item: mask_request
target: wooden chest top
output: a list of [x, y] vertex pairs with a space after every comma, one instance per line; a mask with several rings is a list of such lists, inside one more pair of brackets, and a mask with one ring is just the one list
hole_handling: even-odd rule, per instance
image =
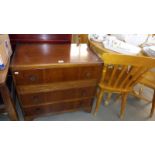
[[12, 69], [23, 68], [28, 68], [49, 67], [60, 67], [60, 65], [70, 65], [86, 65], [102, 63], [102, 61], [91, 51], [87, 45], [88, 44], [82, 44], [79, 46], [78, 46], [75, 44], [54, 44], [40, 43], [42, 44], [36, 43], [38, 44], [19, 44], [17, 47], [15, 52], [11, 63], [11, 67]]

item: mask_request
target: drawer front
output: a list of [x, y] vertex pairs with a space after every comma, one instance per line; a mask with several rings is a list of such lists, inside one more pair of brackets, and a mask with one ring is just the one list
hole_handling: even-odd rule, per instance
[[55, 103], [61, 101], [75, 99], [79, 99], [88, 98], [88, 97], [90, 98], [95, 96], [96, 87], [86, 87], [88, 88], [83, 88], [73, 89], [57, 91], [49, 92], [38, 93], [30, 94], [20, 95], [20, 97], [23, 107], [27, 107], [29, 106], [45, 104], [50, 103]]
[[46, 69], [45, 72], [45, 76], [46, 74], [45, 79], [46, 83], [57, 82], [70, 81], [79, 80], [94, 79], [98, 79], [100, 77], [101, 67], [98, 65], [94, 66], [90, 66], [80, 67], [62, 68]]
[[45, 97], [44, 93], [34, 93], [36, 94], [32, 94], [20, 95], [20, 98], [22, 106], [26, 106], [37, 105], [45, 103], [46, 100]]
[[37, 84], [50, 83], [57, 82], [74, 81], [78, 80], [95, 79], [99, 79], [101, 72], [102, 66], [100, 65], [97, 65], [93, 66], [75, 67], [58, 68], [42, 69], [30, 70], [14, 71], [13, 73], [15, 81], [17, 85], [28, 85]]
[[32, 107], [26, 108], [23, 109], [23, 111], [25, 116], [30, 116], [41, 115], [51, 113], [65, 112], [82, 108], [86, 108], [92, 106], [92, 99], [88, 99], [86, 100], [77, 101], [71, 102], [65, 102], [67, 103], [63, 102], [54, 104], [39, 106]]
[[41, 69], [36, 69], [34, 70], [26, 70], [18, 71], [14, 71], [13, 74], [15, 81], [16, 85], [26, 85], [30, 84], [29, 85], [33, 84], [37, 84], [42, 83], [44, 79], [43, 78], [43, 70]]
[[88, 97], [91, 98], [89, 97], [94, 97], [95, 95], [96, 87], [87, 87], [89, 88], [85, 88], [73, 89], [60, 91], [50, 92], [46, 94], [46, 102], [56, 101], [60, 101], [72, 99], [79, 99]]

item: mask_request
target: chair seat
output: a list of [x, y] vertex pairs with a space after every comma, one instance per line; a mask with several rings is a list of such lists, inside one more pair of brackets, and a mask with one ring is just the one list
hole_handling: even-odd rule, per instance
[[142, 76], [142, 77], [139, 82], [139, 83], [144, 85], [150, 88], [155, 89], [155, 72], [151, 71], [148, 72]]
[[132, 91], [132, 89], [128, 90], [129, 89], [116, 88], [112, 88], [109, 86], [105, 84], [99, 84], [99, 87], [104, 89], [105, 93], [107, 90], [109, 92], [118, 93], [122, 92], [120, 93], [127, 93]]

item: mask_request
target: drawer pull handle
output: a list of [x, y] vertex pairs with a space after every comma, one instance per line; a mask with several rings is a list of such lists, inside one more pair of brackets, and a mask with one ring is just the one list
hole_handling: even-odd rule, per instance
[[41, 112], [41, 109], [40, 108], [36, 108], [36, 112]]
[[36, 76], [33, 75], [29, 77], [30, 81], [34, 82], [34, 80], [35, 82], [37, 78], [36, 77]]
[[89, 72], [88, 73], [87, 71], [86, 76], [88, 79], [91, 75], [91, 73]]
[[33, 98], [32, 98], [35, 103], [39, 102], [39, 98], [37, 96], [33, 96]]

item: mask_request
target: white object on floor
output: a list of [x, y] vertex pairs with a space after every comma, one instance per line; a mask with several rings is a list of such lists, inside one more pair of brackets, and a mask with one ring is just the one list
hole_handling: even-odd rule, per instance
[[141, 48], [130, 44], [128, 43], [126, 43], [117, 39], [117, 38], [113, 36], [108, 36], [110, 37], [106, 37], [108, 38], [104, 41], [103, 42], [104, 47], [110, 50], [123, 54], [132, 55], [136, 55], [140, 53], [141, 52]]

